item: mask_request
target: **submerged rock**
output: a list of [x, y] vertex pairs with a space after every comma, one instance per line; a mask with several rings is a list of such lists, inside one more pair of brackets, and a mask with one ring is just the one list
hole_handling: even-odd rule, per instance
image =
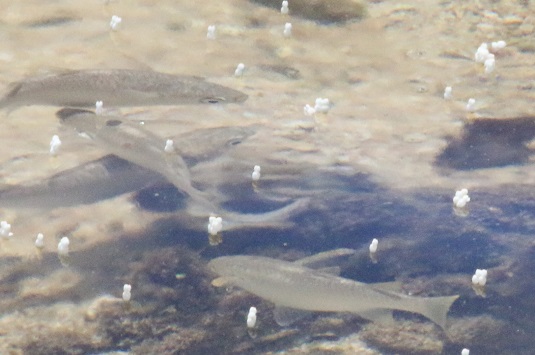
[[533, 152], [527, 144], [535, 137], [535, 117], [519, 117], [507, 119], [478, 119], [465, 124], [462, 134], [457, 138], [450, 139], [443, 152], [437, 157], [436, 165], [459, 170], [467, 170], [527, 164]]
[[417, 354], [440, 354], [443, 349], [443, 342], [440, 338], [438, 333], [433, 325], [429, 323], [419, 323], [407, 321], [405, 322], [397, 322], [391, 326], [380, 325], [371, 323], [361, 332], [361, 337], [366, 341], [383, 350], [396, 353]]

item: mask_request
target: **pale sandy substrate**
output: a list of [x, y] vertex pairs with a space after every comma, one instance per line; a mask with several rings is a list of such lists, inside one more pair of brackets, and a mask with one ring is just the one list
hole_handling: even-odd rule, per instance
[[[150, 119], [176, 119], [179, 131], [227, 125], [244, 125], [260, 123], [262, 127], [253, 141], [256, 148], [238, 151], [236, 155], [256, 162], [271, 158], [290, 165], [306, 163], [321, 169], [337, 164], [349, 166], [356, 172], [369, 172], [375, 181], [390, 188], [410, 190], [425, 187], [456, 189], [462, 186], [483, 189], [506, 183], [535, 183], [535, 170], [529, 166], [452, 173], [445, 178], [432, 164], [446, 144], [445, 136], [459, 134], [464, 122], [475, 117], [506, 118], [533, 115], [534, 90], [518, 90], [535, 79], [535, 55], [525, 49], [534, 31], [535, 20], [528, 7], [517, 5], [491, 5], [480, 1], [436, 4], [423, 1], [405, 1], [403, 5], [388, 1], [371, 4], [369, 18], [359, 23], [328, 27], [293, 18], [241, 1], [223, 1], [201, 7], [193, 2], [156, 1], [79, 3], [59, 1], [43, 6], [40, 1], [1, 2], [2, 46], [0, 50], [0, 82], [4, 85], [31, 75], [70, 69], [103, 67], [148, 68], [173, 73], [201, 75], [212, 81], [241, 90], [251, 95], [247, 103], [216, 108], [195, 106], [123, 110]], [[4, 114], [0, 151], [2, 158], [1, 180], [6, 183], [40, 179], [102, 155], [101, 149], [83, 141], [59, 125], [54, 116], [55, 108], [29, 107]], [[25, 253], [38, 232], [48, 234], [47, 248], [54, 249], [58, 237], [65, 231], [73, 232], [74, 248], [82, 248], [125, 231], [136, 231], [157, 217], [137, 210], [125, 196], [90, 206], [46, 212], [25, 212], [1, 209], [0, 218], [11, 222], [17, 238], [2, 244], [2, 252]], [[471, 59], [480, 42], [502, 39], [512, 44], [497, 55], [497, 71], [487, 76], [482, 67]], [[335, 104], [328, 114], [305, 117], [302, 106], [314, 103], [315, 97], [327, 97]], [[260, 69], [260, 65], [280, 65], [299, 69], [301, 80], [292, 80]], [[57, 16], [71, 17], [75, 20], [57, 27], [29, 28], [26, 24]], [[53, 159], [46, 154], [52, 134], [59, 134], [64, 141], [61, 154]], [[124, 18], [118, 31], [111, 33], [107, 24], [114, 13]], [[477, 113], [469, 116], [463, 107], [470, 96], [477, 99]], [[206, 40], [206, 27], [211, 24], [218, 25], [217, 40]], [[246, 64], [246, 72], [242, 78], [232, 77], [235, 67], [240, 61]], [[293, 23], [293, 36], [287, 39], [282, 36], [283, 24], [289, 21]], [[446, 102], [442, 97], [444, 86], [453, 86], [454, 99]], [[39, 12], [29, 10], [39, 5]]]

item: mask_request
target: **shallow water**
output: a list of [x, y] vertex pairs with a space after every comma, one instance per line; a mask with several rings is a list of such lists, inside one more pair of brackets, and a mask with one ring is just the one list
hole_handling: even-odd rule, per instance
[[[200, 163], [191, 170], [195, 186], [226, 195], [225, 209], [258, 213], [276, 209], [300, 197], [310, 197], [309, 208], [289, 217], [291, 223], [281, 228], [251, 228], [222, 232], [222, 243], [211, 247], [202, 221], [184, 211], [184, 196], [166, 186], [156, 192], [130, 194], [83, 206], [42, 211], [0, 208], [0, 219], [12, 223], [13, 238], [0, 241], [0, 327], [2, 331], [0, 353], [48, 354], [57, 353], [215, 353], [458, 354], [466, 347], [474, 354], [532, 354], [535, 283], [532, 278], [535, 224], [533, 150], [535, 55], [535, 9], [530, 2], [482, 1], [405, 2], [371, 1], [366, 20], [326, 26], [266, 8], [252, 2], [224, 0], [201, 6], [194, 2], [156, 1], [96, 1], [80, 3], [0, 0], [0, 85], [7, 90], [8, 84], [31, 76], [83, 68], [132, 68], [200, 76], [249, 94], [249, 99], [241, 105], [209, 106], [145, 107], [119, 110], [133, 120], [144, 120], [147, 128], [163, 137], [210, 127], [258, 125], [256, 134], [219, 159]], [[237, 289], [221, 290], [209, 285], [214, 276], [204, 266], [209, 259], [226, 254], [256, 254], [292, 260], [317, 252], [342, 247], [358, 249], [358, 255], [343, 271], [342, 276], [365, 282], [402, 281], [404, 292], [418, 296], [461, 295], [450, 311], [447, 335], [422, 317], [399, 312], [393, 326], [373, 325], [351, 315], [315, 314], [285, 329], [274, 324], [271, 304]], [[32, 106], [2, 113], [0, 180], [7, 185], [39, 180], [108, 153], [59, 124], [53, 107]], [[505, 39], [509, 46], [496, 54], [496, 70], [489, 75], [472, 58], [480, 43]], [[328, 97], [333, 105], [328, 113], [305, 117], [302, 107], [319, 97]], [[456, 190], [467, 187], [471, 198], [464, 215], [455, 214], [451, 200]], [[485, 297], [472, 290], [471, 278], [476, 268], [489, 269]], [[61, 265], [55, 245], [64, 234], [71, 238], [71, 257]], [[259, 309], [259, 323], [252, 335], [245, 327], [246, 312], [253, 305]], [[58, 134], [63, 142], [59, 156], [48, 155], [51, 135]], [[128, 306], [119, 301], [124, 283], [132, 283], [132, 301]], [[262, 179], [253, 187], [249, 177], [255, 164], [262, 165]], [[379, 238], [379, 250], [374, 260], [367, 254], [371, 239]], [[33, 244], [37, 233], [45, 234], [45, 249], [38, 253]], [[123, 17], [116, 32], [109, 29], [111, 15]], [[469, 97], [476, 98], [476, 112], [468, 113], [464, 107]], [[217, 25], [217, 40], [205, 39], [210, 24]], [[239, 62], [247, 66], [242, 78], [232, 76]], [[286, 39], [282, 34], [285, 22], [292, 22], [292, 36]], [[453, 86], [453, 100], [443, 100], [444, 86]]]

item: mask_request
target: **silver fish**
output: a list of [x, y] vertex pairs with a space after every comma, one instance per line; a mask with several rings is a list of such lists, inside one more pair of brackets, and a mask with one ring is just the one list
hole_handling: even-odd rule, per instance
[[[110, 154], [101, 158], [61, 172], [39, 182], [24, 183], [16, 186], [5, 186], [0, 191], [0, 206], [4, 207], [25, 208], [53, 208], [92, 203], [126, 193], [139, 190], [153, 184], [166, 183], [167, 179], [160, 174]], [[183, 156], [190, 166], [202, 161], [214, 159], [245, 140], [256, 131], [251, 127], [221, 127], [219, 128], [203, 129], [172, 137], [176, 142], [182, 142], [187, 149], [182, 152]], [[210, 138], [199, 145], [200, 138], [205, 137], [204, 132]]]
[[0, 191], [0, 207], [50, 209], [61, 207], [75, 206], [81, 204], [89, 204], [129, 192], [141, 189], [151, 184], [162, 182], [167, 182], [165, 178], [152, 170], [146, 169], [122, 159], [114, 155], [108, 155], [101, 158], [61, 172], [42, 181], [12, 186], [5, 186]]
[[222, 209], [219, 205], [226, 199], [216, 191], [209, 193], [196, 189], [192, 184], [188, 167], [180, 154], [180, 141], [175, 142], [176, 152], [168, 153], [164, 151], [165, 143], [161, 137], [153, 134], [138, 124], [123, 120], [116, 116], [96, 115], [89, 111], [74, 109], [63, 109], [57, 113], [62, 123], [88, 135], [103, 148], [109, 152], [138, 165], [162, 175], [179, 190], [190, 197], [187, 208], [190, 215], [205, 218], [210, 215], [215, 214], [222, 216], [224, 226], [226, 230], [261, 224], [265, 226], [279, 227], [288, 225], [287, 220], [289, 215], [298, 211], [302, 211], [308, 204], [309, 200], [304, 198], [293, 202], [277, 210], [260, 214], [248, 214], [233, 212]]
[[226, 199], [215, 192], [207, 193], [193, 187], [188, 167], [181, 155], [181, 146], [179, 140], [175, 142], [176, 152], [168, 153], [164, 151], [165, 143], [161, 137], [153, 134], [138, 124], [124, 120], [116, 116], [96, 115], [89, 111], [74, 109], [61, 109], [57, 114], [62, 123], [88, 135], [103, 148], [109, 152], [138, 165], [162, 175], [180, 191], [189, 196], [188, 213], [194, 216], [205, 218], [212, 214], [222, 215], [225, 230], [260, 224], [267, 226], [279, 227], [289, 225], [286, 221], [290, 214], [304, 209], [308, 205], [309, 199], [300, 199], [277, 210], [260, 214], [249, 214], [239, 213], [223, 210], [219, 205]]
[[75, 107], [94, 107], [97, 101], [102, 101], [106, 107], [192, 104], [231, 103], [240, 103], [246, 100], [248, 96], [242, 92], [223, 86], [208, 82], [199, 77], [168, 74], [145, 70], [110, 69], [112, 70], [85, 70], [73, 71], [61, 74], [30, 78], [10, 85], [10, 89], [0, 102], [0, 108], [7, 108], [12, 109], [26, 105], [45, 105]]
[[[61, 109], [57, 114], [63, 125], [69, 126], [88, 136], [107, 152], [162, 175], [177, 188], [210, 208], [215, 208], [203, 195], [203, 193], [192, 186], [188, 167], [181, 155], [176, 152], [164, 152], [165, 140], [149, 131], [138, 124], [124, 120], [119, 116], [96, 115], [90, 111], [75, 109]], [[176, 142], [177, 149], [180, 142]]]
[[212, 259], [207, 266], [222, 277], [213, 281], [214, 286], [220, 286], [229, 283], [274, 303], [278, 307], [282, 307], [300, 310], [323, 312], [348, 312], [357, 314], [371, 320], [380, 319], [392, 310], [401, 310], [420, 314], [428, 318], [444, 329], [449, 308], [459, 296], [437, 297], [412, 297], [376, 286], [362, 283], [344, 278], [311, 268], [297, 262], [290, 262], [259, 256], [226, 256]]

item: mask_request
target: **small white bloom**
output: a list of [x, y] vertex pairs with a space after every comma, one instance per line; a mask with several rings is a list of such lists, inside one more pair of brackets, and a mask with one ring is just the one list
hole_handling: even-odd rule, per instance
[[463, 350], [462, 348], [461, 355], [469, 355], [470, 352], [469, 349], [465, 348]]
[[471, 112], [475, 111], [475, 106], [476, 100], [474, 98], [470, 98], [467, 103], [466, 108], [467, 111]]
[[468, 195], [468, 190], [466, 189], [462, 189], [458, 191], [456, 191], [454, 198], [453, 196], [453, 201], [454, 205], [458, 208], [462, 208], [466, 206], [466, 204], [470, 201], [470, 197]]
[[371, 253], [376, 253], [378, 245], [378, 239], [376, 239], [374, 238], [371, 243], [369, 247], [370, 254]]
[[506, 47], [506, 42], [502, 40], [499, 41], [491, 43], [491, 48], [493, 52], [496, 52]]
[[207, 39], [214, 40], [216, 39], [216, 26], [214, 25], [209, 25], [207, 31]]
[[485, 286], [485, 285], [487, 281], [487, 270], [485, 269], [476, 269], [476, 271], [474, 275], [472, 277], [472, 283], [477, 286]]
[[255, 165], [253, 169], [252, 176], [252, 180], [254, 181], [258, 181], [260, 179], [261, 175], [261, 167], [257, 165]]
[[96, 111], [95, 111], [97, 115], [99, 115], [103, 113], [103, 101], [96, 101], [95, 108], [96, 106]]
[[13, 236], [13, 233], [11, 231], [11, 224], [10, 224], [6, 221], [1, 221], [0, 224], [0, 237], [8, 238], [12, 236]]
[[448, 100], [452, 98], [452, 88], [453, 87], [449, 86], [445, 88], [444, 93], [444, 99]]
[[492, 54], [490, 54], [484, 62], [485, 72], [487, 74], [488, 74], [494, 71], [495, 67], [495, 56]]
[[112, 30], [116, 30], [121, 22], [122, 22], [122, 18], [118, 16], [114, 15], [113, 15], [110, 22], [110, 27]]
[[61, 256], [67, 256], [69, 253], [69, 246], [70, 242], [68, 237], [62, 237], [59, 243], [58, 244], [58, 254]]
[[50, 142], [50, 151], [49, 149], [50, 154], [55, 156], [58, 152], [62, 143], [58, 135], [53, 135], [53, 136]]
[[211, 216], [210, 218], [209, 216], [208, 230], [209, 234], [214, 235], [218, 234], [222, 229], [222, 218], [220, 217]]
[[475, 54], [475, 61], [479, 63], [484, 63], [488, 56], [489, 56], [490, 52], [489, 52], [487, 43], [482, 43], [478, 48]]
[[173, 140], [169, 139], [167, 139], [166, 142], [164, 149], [164, 150], [166, 153], [170, 153], [174, 152], [174, 144]]
[[303, 109], [304, 113], [306, 116], [310, 116], [314, 115], [316, 111], [315, 108], [311, 107], [310, 105], [306, 104]]
[[315, 104], [314, 108], [316, 112], [326, 113], [329, 111], [330, 107], [330, 102], [328, 98], [317, 98], [315, 102]]
[[281, 8], [281, 13], [284, 14], [288, 14], [289, 10], [288, 5], [288, 1], [282, 1]]
[[234, 73], [234, 75], [238, 77], [243, 75], [243, 74], [245, 67], [244, 63], [239, 63]]
[[131, 299], [131, 290], [132, 288], [130, 284], [124, 284], [123, 288], [122, 299], [126, 302], [130, 301]]
[[44, 246], [44, 235], [42, 233], [38, 233], [35, 241], [35, 245], [38, 249], [42, 249]]
[[286, 23], [284, 27], [283, 34], [286, 37], [290, 37], [292, 33], [292, 24], [290, 23]]
[[250, 328], [254, 328], [256, 324], [257, 316], [256, 317], [257, 311], [258, 310], [254, 307], [250, 307], [250, 309], [247, 318], [247, 327]]

